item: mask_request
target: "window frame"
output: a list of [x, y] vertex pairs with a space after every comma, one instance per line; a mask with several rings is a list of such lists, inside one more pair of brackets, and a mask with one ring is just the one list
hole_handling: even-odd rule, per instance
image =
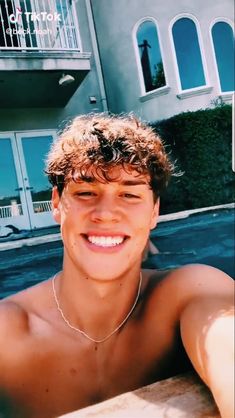
[[[173, 62], [175, 70], [177, 87], [178, 92], [177, 97], [181, 99], [189, 97], [196, 95], [210, 93], [212, 89], [210, 82], [209, 74], [207, 64], [204, 46], [200, 24], [198, 20], [194, 15], [187, 13], [182, 13], [175, 16], [171, 21], [169, 25], [169, 35], [172, 51]], [[205, 81], [205, 85], [191, 88], [187, 89], [182, 89], [181, 84], [181, 79], [177, 59], [174, 41], [173, 34], [173, 26], [176, 22], [182, 18], [186, 18], [192, 20], [195, 25], [201, 57], [202, 63], [202, 68], [204, 73]]]
[[[140, 87], [140, 94], [141, 92], [140, 98], [143, 102], [155, 96], [163, 95], [168, 93], [170, 89], [168, 82], [168, 78], [165, 63], [166, 62], [163, 50], [161, 38], [160, 33], [157, 22], [155, 18], [150, 16], [145, 16], [137, 21], [134, 26], [132, 31], [132, 35], [134, 48], [137, 67], [139, 79]], [[137, 38], [137, 33], [140, 26], [146, 22], [151, 22], [155, 24], [156, 30], [163, 66], [165, 79], [166, 83], [165, 86], [160, 87], [152, 90], [148, 92], [146, 91], [145, 86], [143, 71], [141, 63]]]
[[214, 19], [213, 19], [211, 23], [210, 24], [209, 31], [211, 44], [212, 50], [213, 59], [214, 63], [215, 71], [217, 82], [217, 84], [219, 91], [220, 96], [223, 97], [230, 99], [232, 96], [234, 92], [233, 90], [229, 91], [222, 91], [221, 82], [218, 68], [215, 50], [213, 38], [212, 33], [213, 26], [217, 23], [227, 23], [231, 28], [233, 32], [233, 35], [235, 35], [233, 25], [231, 21], [227, 18], [223, 17], [218, 17]]

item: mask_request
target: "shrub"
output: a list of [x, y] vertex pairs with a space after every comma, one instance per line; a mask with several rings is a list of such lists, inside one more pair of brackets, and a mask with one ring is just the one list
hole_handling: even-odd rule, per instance
[[173, 161], [176, 160], [176, 167], [178, 172], [182, 171], [184, 175], [177, 177], [173, 177], [168, 188], [161, 197], [161, 214], [166, 213], [189, 209], [218, 205], [231, 202], [233, 201], [234, 180], [234, 174], [232, 171], [232, 144], [232, 107], [229, 105], [222, 105], [213, 109], [199, 110], [195, 112], [185, 112], [177, 115], [167, 120], [163, 120], [152, 124], [153, 128], [160, 134]]

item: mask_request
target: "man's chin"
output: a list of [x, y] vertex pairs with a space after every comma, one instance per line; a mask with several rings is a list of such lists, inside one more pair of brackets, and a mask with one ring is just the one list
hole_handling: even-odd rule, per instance
[[91, 280], [103, 283], [112, 282], [113, 282], [120, 279], [120, 278], [124, 273], [116, 271], [115, 273], [115, 268], [112, 269], [112, 271], [110, 271], [106, 268], [107, 269], [99, 269], [94, 271], [90, 270], [86, 271], [86, 278]]

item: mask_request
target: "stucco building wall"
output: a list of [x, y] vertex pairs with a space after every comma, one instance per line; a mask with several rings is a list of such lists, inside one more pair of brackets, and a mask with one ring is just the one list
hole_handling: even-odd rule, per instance
[[[160, 2], [149, 0], [142, 1], [138, 0], [129, 0], [127, 5], [126, 0], [93, 0], [92, 4], [105, 82], [109, 108], [113, 113], [127, 112], [132, 111], [147, 120], [163, 119], [184, 111], [195, 110], [212, 106], [212, 101], [218, 98], [220, 92], [210, 33], [210, 26], [217, 18], [227, 19], [232, 23], [233, 15], [233, 4], [232, 0], [219, 1], [209, 0], [205, 2], [204, 0], [192, 1], [180, 0], [176, 2], [172, 0], [167, 0]], [[205, 71], [208, 77], [207, 87], [212, 87], [211, 92], [204, 92], [203, 94], [181, 99], [177, 98], [179, 91], [179, 78], [177, 73], [171, 36], [171, 22], [177, 17], [186, 15], [195, 19], [198, 23], [199, 39], [201, 34], [201, 52], [205, 62]], [[171, 88], [166, 94], [159, 96], [153, 93], [142, 95], [134, 43], [134, 34], [135, 26], [141, 19], [149, 17], [154, 18], [157, 23], [167, 84]]]

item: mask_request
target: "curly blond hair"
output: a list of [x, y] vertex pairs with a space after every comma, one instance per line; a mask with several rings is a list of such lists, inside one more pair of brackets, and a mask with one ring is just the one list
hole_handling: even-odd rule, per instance
[[149, 184], [156, 200], [161, 192], [166, 186], [173, 171], [173, 165], [170, 161], [166, 153], [161, 139], [153, 130], [150, 126], [142, 122], [132, 115], [119, 116], [101, 113], [77, 116], [65, 129], [52, 146], [47, 158], [46, 172], [50, 181], [53, 186], [57, 186], [60, 194], [62, 193], [64, 185], [71, 180], [75, 181], [79, 179], [88, 181], [91, 177], [103, 182], [114, 181], [109, 175], [111, 169], [119, 165], [128, 172], [134, 170], [140, 174], [145, 174], [149, 176]]

